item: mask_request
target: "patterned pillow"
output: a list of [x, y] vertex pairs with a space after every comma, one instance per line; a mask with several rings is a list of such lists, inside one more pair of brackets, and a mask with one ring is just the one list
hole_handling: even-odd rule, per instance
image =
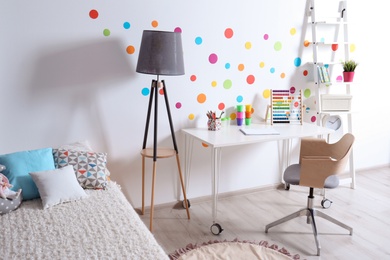
[[75, 171], [77, 179], [81, 186], [86, 189], [104, 189], [107, 184], [107, 177], [105, 173], [106, 169], [107, 155], [106, 153], [101, 153], [90, 151], [81, 151], [65, 149], [53, 149], [54, 160], [56, 168], [62, 168], [68, 165], [72, 165]]

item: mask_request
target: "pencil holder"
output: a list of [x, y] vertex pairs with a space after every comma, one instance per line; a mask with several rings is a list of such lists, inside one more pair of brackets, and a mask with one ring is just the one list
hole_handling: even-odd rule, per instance
[[216, 131], [221, 129], [221, 124], [222, 126], [221, 119], [217, 118], [215, 119], [208, 119], [207, 126], [208, 126], [208, 130], [212, 131]]

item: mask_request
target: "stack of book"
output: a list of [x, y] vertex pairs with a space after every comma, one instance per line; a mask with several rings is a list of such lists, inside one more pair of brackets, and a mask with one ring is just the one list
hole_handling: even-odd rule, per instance
[[319, 78], [321, 83], [330, 83], [330, 78], [328, 70], [326, 66], [317, 66], [318, 70]]

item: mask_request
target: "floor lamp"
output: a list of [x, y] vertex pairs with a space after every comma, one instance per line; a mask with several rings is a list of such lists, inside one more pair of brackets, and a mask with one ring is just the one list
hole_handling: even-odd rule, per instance
[[[139, 73], [157, 75], [157, 80], [152, 80], [146, 122], [142, 149], [141, 153], [142, 159], [142, 214], [144, 214], [144, 195], [145, 173], [145, 158], [153, 158], [153, 164], [152, 187], [150, 217], [150, 232], [153, 228], [154, 198], [154, 191], [157, 167], [157, 159], [167, 158], [176, 156], [177, 165], [184, 199], [184, 203], [187, 213], [188, 220], [190, 216], [189, 210], [180, 163], [174, 129], [168, 99], [168, 94], [164, 80], [160, 81], [158, 76], [163, 75], [171, 76], [184, 75], [184, 66], [181, 33], [161, 31], [144, 30], [143, 33], [136, 71]], [[164, 98], [170, 127], [173, 145], [173, 149], [169, 148], [159, 148], [157, 145], [158, 121], [158, 97], [160, 88], [162, 88]], [[146, 148], [150, 121], [153, 103], [154, 103], [154, 114], [153, 143], [153, 148]]]

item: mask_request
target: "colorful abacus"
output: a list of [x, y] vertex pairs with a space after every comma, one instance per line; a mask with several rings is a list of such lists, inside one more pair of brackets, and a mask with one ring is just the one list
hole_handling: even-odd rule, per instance
[[291, 93], [290, 90], [271, 90], [271, 102], [270, 100], [271, 106], [271, 124], [278, 123], [298, 123], [302, 124], [302, 113], [303, 109], [302, 96], [302, 89], [297, 93]]

